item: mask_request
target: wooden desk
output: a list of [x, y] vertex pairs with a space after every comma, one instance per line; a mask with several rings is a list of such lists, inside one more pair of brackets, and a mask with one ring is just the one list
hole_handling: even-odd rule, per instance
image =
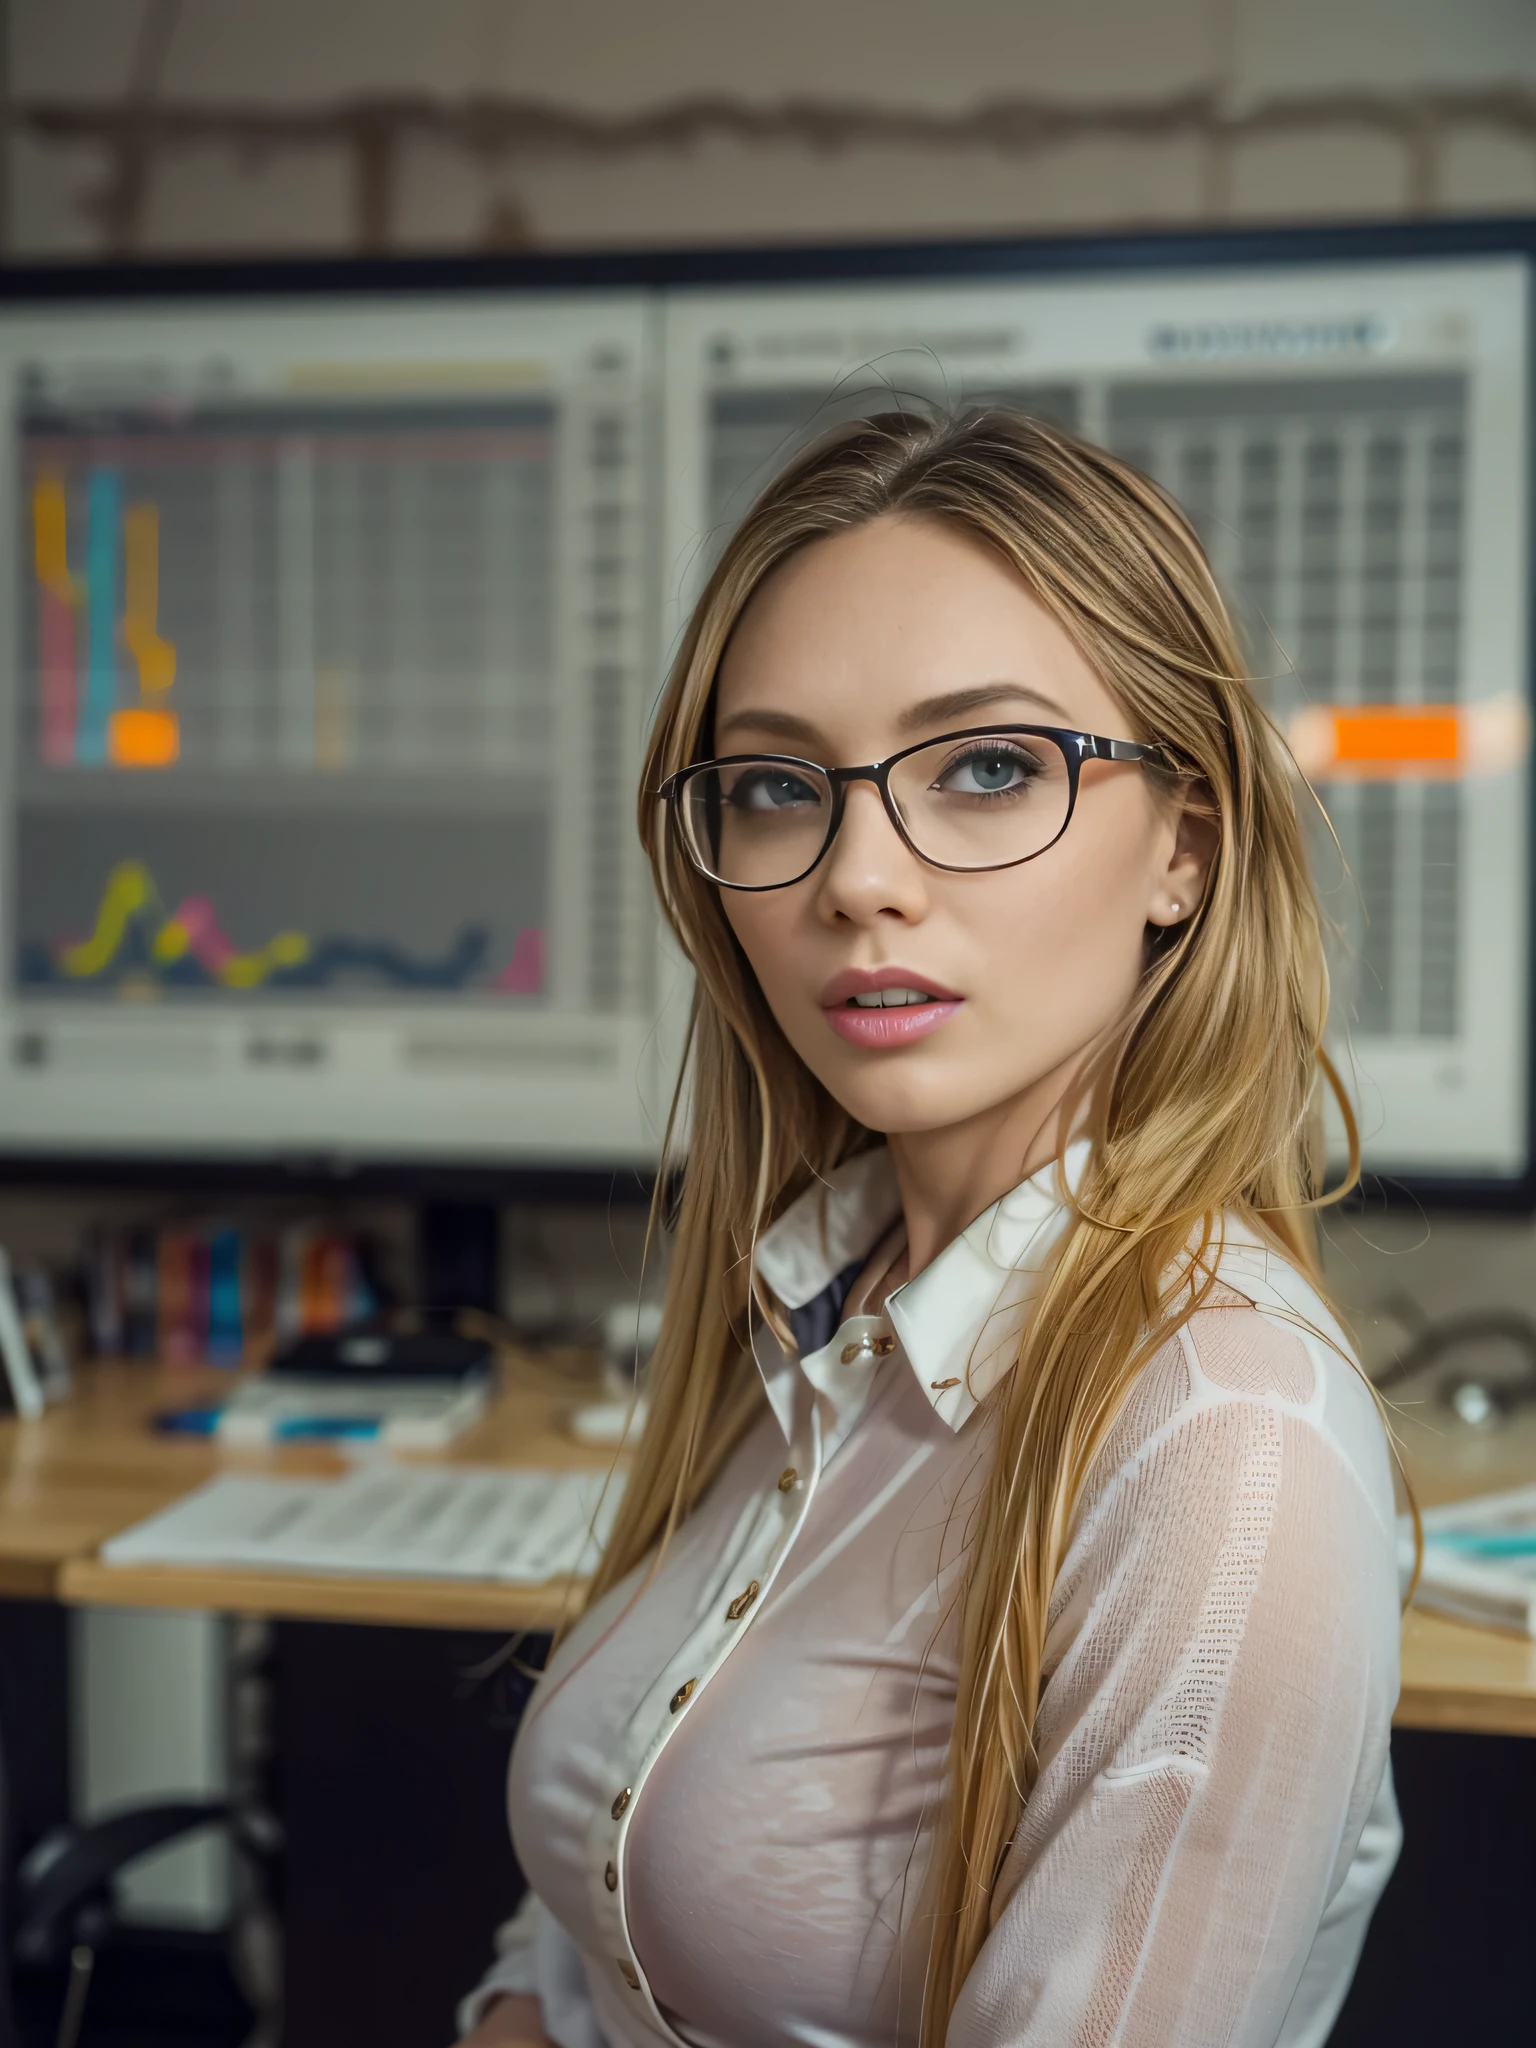
[[[95, 1555], [103, 1542], [224, 1470], [325, 1475], [345, 1470], [344, 1459], [324, 1446], [288, 1447], [268, 1452], [233, 1452], [203, 1440], [155, 1435], [148, 1420], [158, 1409], [215, 1401], [229, 1389], [229, 1376], [126, 1364], [85, 1367], [74, 1399], [35, 1422], [0, 1419], [0, 1594], [59, 1599], [76, 1604], [213, 1609], [276, 1616], [461, 1629], [549, 1628], [563, 1617], [571, 1590], [564, 1581], [529, 1588], [401, 1579], [324, 1578], [236, 1571], [107, 1566]], [[584, 1397], [585, 1354], [571, 1354], [568, 1391], [555, 1370], [540, 1363], [521, 1372], [511, 1360], [488, 1414], [446, 1454], [449, 1462], [605, 1469], [611, 1455], [583, 1450], [560, 1427], [565, 1409]]]
[[[0, 1593], [86, 1604], [214, 1609], [276, 1616], [459, 1629], [549, 1628], [563, 1618], [571, 1593], [564, 1581], [533, 1589], [386, 1579], [358, 1579], [103, 1565], [95, 1553], [106, 1539], [176, 1499], [219, 1469], [328, 1474], [343, 1469], [336, 1453], [315, 1447], [233, 1454], [201, 1441], [154, 1436], [146, 1424], [155, 1409], [216, 1397], [228, 1378], [120, 1364], [83, 1370], [76, 1399], [34, 1424], [0, 1419]], [[1536, 1736], [1536, 1643], [1415, 1612], [1405, 1620], [1400, 1726]], [[1423, 1506], [1536, 1478], [1536, 1414], [1494, 1434], [1474, 1433], [1434, 1410], [1413, 1409], [1398, 1416], [1406, 1461]], [[582, 1397], [580, 1354], [571, 1355], [569, 1390], [543, 1365], [508, 1372], [488, 1415], [454, 1447], [450, 1461], [604, 1468], [608, 1456], [583, 1450], [560, 1428], [564, 1409]]]
[[[1536, 1735], [1536, 1642], [1412, 1610], [1405, 1620], [1398, 1725], [1433, 1730]], [[1421, 1507], [1426, 1508], [1479, 1493], [1529, 1483], [1536, 1478], [1536, 1413], [1527, 1410], [1503, 1430], [1483, 1432], [1470, 1429], [1436, 1406], [1421, 1402], [1394, 1411], [1403, 1457]]]

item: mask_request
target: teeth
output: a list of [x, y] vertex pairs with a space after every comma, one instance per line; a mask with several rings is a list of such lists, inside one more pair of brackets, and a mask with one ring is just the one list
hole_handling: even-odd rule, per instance
[[930, 993], [911, 988], [892, 988], [855, 995], [850, 999], [855, 1006], [868, 1008], [881, 1007], [900, 1007], [924, 1004], [934, 999]]

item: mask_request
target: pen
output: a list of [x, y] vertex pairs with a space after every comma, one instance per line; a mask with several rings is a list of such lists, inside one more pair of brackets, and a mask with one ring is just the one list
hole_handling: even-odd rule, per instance
[[159, 1412], [152, 1417], [152, 1427], [157, 1433], [174, 1435], [209, 1436], [216, 1432], [222, 1409], [215, 1407], [165, 1411]]
[[1449, 1531], [1428, 1533], [1426, 1540], [1429, 1545], [1445, 1547], [1491, 1558], [1504, 1557], [1536, 1556], [1536, 1530], [1495, 1532]]
[[375, 1438], [380, 1433], [381, 1421], [378, 1416], [334, 1416], [330, 1417], [293, 1417], [280, 1420], [273, 1426], [272, 1435], [277, 1441], [359, 1439]]

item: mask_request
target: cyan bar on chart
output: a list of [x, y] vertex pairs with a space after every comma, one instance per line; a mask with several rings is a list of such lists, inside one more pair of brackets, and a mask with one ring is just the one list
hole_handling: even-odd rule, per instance
[[119, 576], [120, 481], [116, 470], [96, 469], [90, 473], [87, 502], [87, 617], [88, 631], [85, 687], [77, 731], [77, 757], [82, 764], [101, 765], [107, 762], [109, 726], [117, 701], [117, 628], [120, 611]]

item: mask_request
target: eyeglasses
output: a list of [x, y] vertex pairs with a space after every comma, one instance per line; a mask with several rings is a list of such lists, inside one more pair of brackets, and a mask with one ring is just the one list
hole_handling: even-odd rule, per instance
[[793, 756], [735, 755], [695, 764], [668, 777], [658, 791], [678, 826], [685, 851], [698, 872], [722, 886], [747, 891], [785, 887], [807, 877], [824, 857], [841, 824], [848, 785], [861, 780], [876, 783], [892, 825], [908, 848], [925, 863], [949, 871], [987, 871], [1019, 865], [1047, 851], [1065, 832], [1075, 809], [1082, 763], [1092, 759], [1173, 767], [1163, 748], [1050, 726], [1009, 725], [965, 730], [920, 743], [874, 764], [830, 769]]

